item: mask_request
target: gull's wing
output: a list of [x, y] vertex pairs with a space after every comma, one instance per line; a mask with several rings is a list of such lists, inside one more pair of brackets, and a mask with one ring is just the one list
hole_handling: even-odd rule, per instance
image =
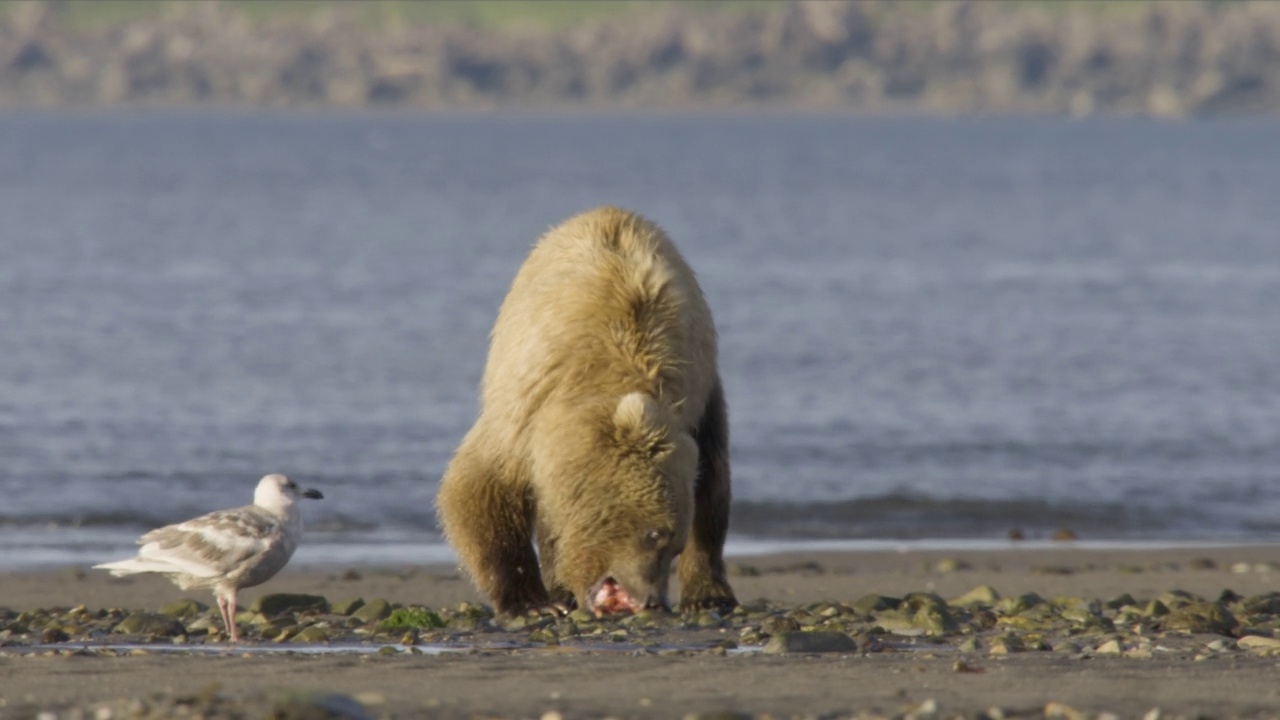
[[140, 560], [169, 565], [175, 570], [198, 577], [215, 577], [228, 574], [252, 558], [268, 552], [282, 537], [282, 520], [254, 505], [231, 510], [217, 511], [191, 520], [150, 531], [137, 541], [142, 545], [137, 555]]

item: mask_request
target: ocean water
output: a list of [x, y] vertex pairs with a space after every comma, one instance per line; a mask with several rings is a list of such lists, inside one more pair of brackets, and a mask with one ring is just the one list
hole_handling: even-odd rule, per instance
[[731, 546], [742, 549], [788, 543], [1000, 543], [1014, 527], [1034, 540], [1066, 526], [1087, 541], [1153, 543], [1280, 540], [1280, 121], [1259, 120], [1165, 123], [1136, 119], [917, 119], [762, 116], [546, 117], [151, 112], [147, 114], [7, 114], [0, 120], [0, 567], [91, 562], [125, 554], [140, 531], [250, 499], [257, 477], [278, 470], [327, 494], [308, 507], [302, 562], [424, 562], [448, 559], [433, 517], [434, 489], [454, 447], [474, 419], [488, 332], [510, 279], [538, 234], [572, 213], [603, 203], [626, 205], [664, 225], [695, 268], [717, 318], [731, 421], [735, 504]]

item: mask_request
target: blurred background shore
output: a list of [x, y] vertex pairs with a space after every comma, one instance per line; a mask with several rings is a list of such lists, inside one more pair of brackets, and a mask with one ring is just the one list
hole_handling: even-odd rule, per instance
[[0, 4], [0, 109], [143, 106], [348, 107], [680, 110], [769, 109], [928, 114], [1137, 114], [1161, 117], [1277, 113], [1280, 103], [1280, 2], [1198, 1], [982, 2], [943, 1], [659, 2], [423, 2], [27, 0]]

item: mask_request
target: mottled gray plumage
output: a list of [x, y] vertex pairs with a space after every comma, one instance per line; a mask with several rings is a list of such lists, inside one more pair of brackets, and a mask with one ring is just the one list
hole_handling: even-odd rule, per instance
[[215, 512], [148, 532], [139, 539], [140, 548], [135, 558], [95, 566], [118, 576], [149, 572], [164, 574], [183, 589], [204, 588], [214, 592], [232, 642], [239, 641], [235, 619], [237, 590], [264, 583], [285, 566], [296, 549], [302, 533], [302, 519], [295, 502], [299, 497], [322, 498], [320, 491], [303, 490], [283, 475], [271, 474], [262, 478], [255, 491], [254, 504]]

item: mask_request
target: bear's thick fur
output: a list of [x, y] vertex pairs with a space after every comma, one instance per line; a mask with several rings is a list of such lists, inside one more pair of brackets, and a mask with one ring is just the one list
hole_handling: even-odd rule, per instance
[[483, 379], [481, 413], [444, 473], [436, 503], [444, 533], [477, 585], [502, 615], [565, 607], [572, 601], [597, 612], [665, 606], [672, 558], [679, 555], [680, 608], [731, 607], [737, 602], [726, 579], [723, 556], [730, 501], [727, 412], [717, 366], [717, 345], [712, 316], [692, 271], [660, 228], [634, 213], [607, 206], [574, 216], [542, 236], [517, 274], [497, 317]]

